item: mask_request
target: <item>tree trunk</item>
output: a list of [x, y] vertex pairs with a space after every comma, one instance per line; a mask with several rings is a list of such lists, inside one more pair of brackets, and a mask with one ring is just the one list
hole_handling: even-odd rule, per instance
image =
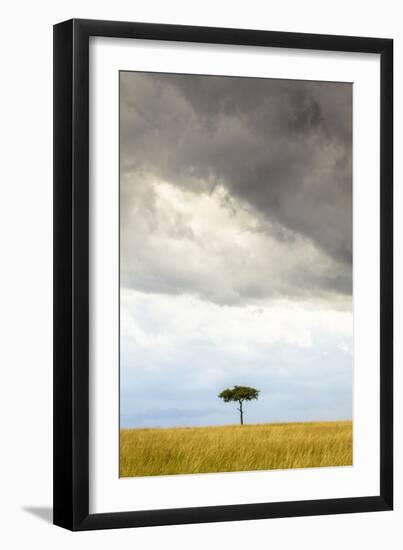
[[243, 425], [243, 412], [242, 401], [239, 402], [240, 406], [239, 408], [240, 414], [240, 424]]

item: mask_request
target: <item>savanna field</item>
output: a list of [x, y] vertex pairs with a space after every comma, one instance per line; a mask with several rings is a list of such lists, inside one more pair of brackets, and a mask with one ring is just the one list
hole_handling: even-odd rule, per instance
[[263, 470], [352, 465], [352, 421], [347, 421], [274, 424], [232, 425], [208, 427], [145, 429], [122, 429], [120, 433], [120, 477], [145, 476]]

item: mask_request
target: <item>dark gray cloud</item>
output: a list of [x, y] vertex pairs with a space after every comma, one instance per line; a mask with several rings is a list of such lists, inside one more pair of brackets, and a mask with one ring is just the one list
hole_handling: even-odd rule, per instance
[[[289, 295], [311, 288], [313, 292], [351, 294], [352, 232], [352, 85], [344, 83], [334, 83], [181, 75], [170, 75], [121, 72], [121, 117], [120, 121], [122, 250], [124, 255], [140, 244], [135, 239], [136, 225], [147, 212], [147, 230], [141, 235], [151, 234], [158, 224], [155, 194], [147, 183], [154, 178], [165, 181], [179, 189], [196, 194], [211, 193], [219, 186], [227, 191], [220, 199], [235, 216], [238, 208], [245, 208], [255, 212], [258, 222], [252, 230], [265, 232], [295, 253], [295, 242], [311, 242], [323, 257], [316, 257], [317, 265], [312, 263], [312, 255], [307, 256], [306, 265], [291, 266], [287, 277], [282, 272], [283, 288], [279, 285], [277, 290]], [[179, 267], [158, 285], [158, 263], [143, 249], [135, 266], [132, 261], [126, 279], [131, 287], [154, 291], [170, 292], [169, 288], [192, 287], [192, 282]], [[268, 284], [259, 284], [260, 276], [255, 275], [247, 285], [243, 280], [242, 292], [272, 294]], [[170, 227], [178, 238], [193, 240], [192, 229], [179, 217]], [[155, 271], [149, 271], [154, 262]]]

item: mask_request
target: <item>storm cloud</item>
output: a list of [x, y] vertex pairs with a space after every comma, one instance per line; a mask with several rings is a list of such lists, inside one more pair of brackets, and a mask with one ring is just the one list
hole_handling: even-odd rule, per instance
[[[350, 296], [352, 284], [352, 90], [351, 84], [319, 82], [123, 72], [120, 77], [121, 216], [123, 257], [122, 272], [124, 285], [136, 289], [176, 293], [186, 288], [218, 302], [283, 295]], [[216, 243], [201, 242], [206, 254], [203, 265], [214, 263], [210, 267], [219, 271], [209, 275], [214, 288], [206, 288], [206, 274], [196, 266], [192, 276], [189, 253], [197, 256], [197, 221], [184, 212], [184, 200], [199, 208], [203, 196], [213, 197], [234, 218], [244, 218], [238, 223], [239, 231], [248, 232], [257, 257], [254, 265], [246, 240], [243, 246], [221, 245], [218, 233]], [[178, 200], [161, 206], [160, 184], [171, 187]], [[153, 237], [161, 231], [167, 257], [163, 261], [159, 249], [152, 259]], [[218, 293], [220, 273], [225, 277], [225, 296]], [[286, 270], [277, 263], [279, 249], [284, 251], [282, 263], [290, 264]], [[181, 261], [178, 239], [187, 241]], [[250, 283], [241, 281], [243, 266]], [[217, 255], [220, 251], [224, 260], [220, 262]], [[257, 243], [253, 233], [260, 235]], [[145, 242], [152, 245], [144, 250]], [[135, 253], [136, 261], [129, 259]]]

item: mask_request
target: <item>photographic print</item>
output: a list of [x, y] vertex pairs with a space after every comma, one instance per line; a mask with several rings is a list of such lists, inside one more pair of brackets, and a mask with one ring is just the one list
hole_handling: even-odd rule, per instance
[[74, 531], [387, 511], [393, 509], [393, 39], [387, 38], [76, 19], [54, 25], [53, 100], [54, 183], [53, 314], [53, 478], [54, 524]]
[[120, 477], [348, 466], [353, 465], [352, 440], [353, 317], [352, 302], [352, 83], [120, 71], [119, 78], [120, 140]]

